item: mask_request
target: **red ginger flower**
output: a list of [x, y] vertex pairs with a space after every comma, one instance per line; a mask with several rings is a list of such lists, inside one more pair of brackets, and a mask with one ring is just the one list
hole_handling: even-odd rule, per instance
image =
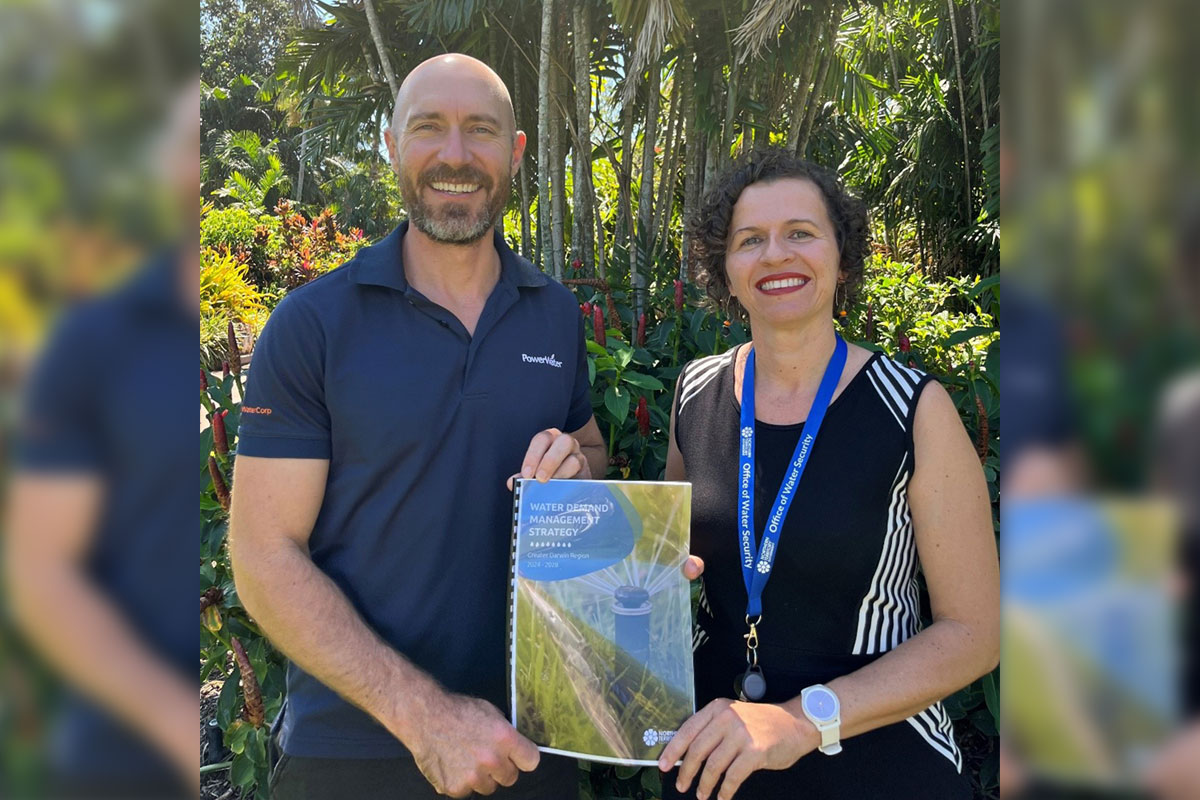
[[230, 507], [230, 492], [216, 458], [210, 455], [208, 459], [208, 466], [215, 493], [220, 506], [227, 512]]
[[681, 311], [683, 307], [684, 297], [684, 288], [683, 281], [679, 279], [675, 279], [674, 284], [674, 307], [677, 312]]
[[229, 365], [231, 372], [235, 375], [240, 374], [241, 370], [240, 352], [237, 338], [232, 320], [227, 323], [227, 336], [229, 351]]
[[212, 415], [212, 423], [214, 443], [214, 447], [217, 453], [226, 456], [229, 454], [229, 448], [225, 422], [225, 417], [228, 413], [228, 410], [222, 410]]
[[643, 437], [648, 437], [650, 434], [650, 417], [645, 396], [639, 398], [635, 415], [637, 420], [639, 434]]
[[265, 712], [261, 689], [252, 665], [243, 645], [236, 637], [231, 637], [231, 646], [240, 672], [244, 701], [243, 718], [257, 729], [265, 724]]
[[606, 333], [603, 314], [602, 310], [598, 304], [593, 307], [593, 332], [595, 341], [602, 347], [606, 347]]

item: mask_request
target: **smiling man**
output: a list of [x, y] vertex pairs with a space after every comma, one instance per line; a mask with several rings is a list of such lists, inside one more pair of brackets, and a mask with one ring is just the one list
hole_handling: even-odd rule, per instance
[[499, 708], [506, 705], [505, 632], [511, 505], [506, 479], [516, 473], [537, 479], [604, 476], [604, 447], [590, 407], [582, 324], [572, 294], [513, 253], [494, 230], [525, 148], [525, 134], [516, 130], [509, 94], [496, 74], [480, 61], [453, 53], [423, 62], [403, 81], [386, 141], [410, 218], [382, 241], [361, 251], [351, 262], [288, 295], [275, 310], [256, 348], [243, 409], [233, 495], [230, 547], [240, 600], [289, 659], [287, 701], [277, 734], [282, 755], [271, 779], [276, 798], [469, 796], [472, 792], [514, 798], [575, 797], [578, 775], [574, 761], [545, 755], [515, 731]]

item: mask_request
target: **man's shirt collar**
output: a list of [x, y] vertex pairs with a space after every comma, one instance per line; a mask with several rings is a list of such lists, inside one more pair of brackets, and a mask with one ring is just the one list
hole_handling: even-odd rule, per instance
[[[406, 293], [409, 287], [403, 267], [402, 242], [410, 223], [406, 220], [380, 241], [360, 251], [350, 265], [350, 276], [356, 283], [388, 287]], [[549, 278], [511, 250], [498, 231], [493, 231], [493, 244], [500, 257], [501, 265], [501, 280], [517, 287], [537, 287], [547, 285]]]

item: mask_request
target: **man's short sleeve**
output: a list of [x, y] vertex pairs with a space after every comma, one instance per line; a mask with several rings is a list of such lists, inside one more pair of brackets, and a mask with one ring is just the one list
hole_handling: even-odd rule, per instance
[[566, 425], [566, 432], [572, 432], [577, 431], [585, 425], [593, 415], [591, 404], [586, 345], [582, 322], [578, 327], [577, 367], [571, 404]]
[[39, 472], [97, 472], [102, 471], [105, 451], [97, 404], [104, 385], [98, 380], [97, 365], [104, 363], [93, 354], [93, 342], [108, 331], [95, 331], [99, 323], [93, 310], [77, 309], [64, 318], [35, 364], [25, 393], [14, 451], [16, 465], [20, 469]]
[[255, 347], [247, 378], [246, 393], [240, 415], [238, 454], [261, 457], [329, 459], [331, 452], [329, 416], [324, 391], [325, 339], [322, 327], [312, 310], [295, 296], [288, 296], [280, 303], [272, 314]]

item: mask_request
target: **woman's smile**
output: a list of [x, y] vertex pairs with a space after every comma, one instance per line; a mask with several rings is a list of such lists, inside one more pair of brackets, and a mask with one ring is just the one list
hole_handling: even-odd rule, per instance
[[767, 276], [756, 283], [756, 288], [761, 292], [768, 295], [780, 295], [793, 293], [806, 287], [811, 279], [807, 276], [799, 273], [789, 272]]

